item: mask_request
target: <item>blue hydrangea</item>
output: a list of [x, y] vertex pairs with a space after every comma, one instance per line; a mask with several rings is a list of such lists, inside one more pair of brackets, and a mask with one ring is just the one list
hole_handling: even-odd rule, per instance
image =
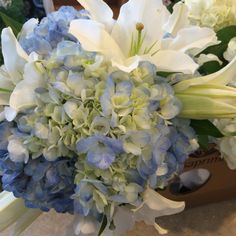
[[53, 162], [49, 162], [43, 156], [34, 160], [30, 159], [27, 164], [11, 161], [6, 150], [0, 150], [0, 173], [2, 170], [2, 185], [3, 189], [13, 193], [15, 197], [22, 198], [25, 200], [25, 205], [30, 208], [38, 208], [44, 211], [49, 211], [50, 209], [54, 209], [58, 212], [63, 213], [68, 212], [73, 213], [74, 209], [72, 197], [75, 187], [74, 183], [75, 167], [74, 168], [75, 162], [73, 159], [60, 158]]
[[71, 21], [76, 19], [83, 18], [88, 18], [88, 14], [83, 10], [79, 11], [72, 7], [68, 6], [63, 6], [57, 11], [50, 14], [46, 17], [41, 20], [40, 24], [35, 27], [33, 31], [30, 35], [24, 35], [24, 37], [20, 37], [20, 43], [24, 49], [27, 53], [36, 52], [41, 55], [45, 56], [46, 55], [55, 48], [56, 48], [58, 43], [64, 40], [77, 41], [72, 35], [68, 33], [69, 26]]
[[117, 155], [123, 152], [124, 152], [121, 141], [114, 139], [101, 135], [96, 135], [85, 139], [81, 139], [77, 144], [77, 148], [78, 154], [79, 154], [83, 153], [87, 155], [87, 160], [88, 164], [89, 164], [100, 169], [107, 169], [114, 161]]
[[[146, 181], [148, 180], [152, 188], [162, 187], [168, 184], [168, 180], [176, 174], [179, 174], [182, 170], [185, 162], [190, 154], [194, 152], [198, 146], [195, 142], [195, 134], [194, 130], [190, 126], [190, 121], [183, 119], [174, 119], [171, 126], [167, 126], [162, 123], [158, 125], [159, 136], [156, 136], [156, 140], [151, 142], [152, 144], [150, 148], [149, 156], [140, 155], [137, 165], [137, 169], [140, 176]], [[140, 180], [136, 183], [141, 183]]]

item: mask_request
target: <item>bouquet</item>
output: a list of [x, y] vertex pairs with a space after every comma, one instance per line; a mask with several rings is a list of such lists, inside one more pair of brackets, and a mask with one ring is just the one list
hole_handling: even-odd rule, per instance
[[184, 209], [184, 202], [175, 202], [162, 197], [159, 190], [165, 188], [170, 180], [181, 172], [188, 156], [200, 147], [207, 146], [210, 141], [217, 143], [231, 168], [235, 168], [236, 161], [232, 139], [235, 139], [236, 97], [235, 79], [236, 71], [235, 44], [236, 30], [235, 26], [228, 26], [217, 32], [210, 26], [198, 25], [190, 13], [195, 7], [189, 7], [191, 1], [179, 2], [167, 8], [161, 0], [130, 0], [121, 7], [118, 19], [114, 21], [112, 9], [102, 0], [77, 0], [86, 9], [78, 11], [71, 7], [63, 7], [39, 21], [33, 18], [26, 22], [17, 38], [9, 27], [2, 30], [2, 50], [4, 62], [0, 70], [0, 171], [4, 190], [0, 195], [0, 231], [16, 222], [13, 235], [18, 235], [43, 212], [53, 209], [59, 213], [70, 213], [75, 215], [75, 221], [65, 230], [68, 236], [78, 235], [83, 236], [109, 235], [120, 236], [133, 227], [136, 221], [142, 221], [153, 226], [160, 232], [165, 232], [155, 222], [156, 217], [178, 213]]

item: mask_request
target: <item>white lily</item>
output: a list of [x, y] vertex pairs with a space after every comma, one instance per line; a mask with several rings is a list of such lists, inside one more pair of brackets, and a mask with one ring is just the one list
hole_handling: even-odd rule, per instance
[[[4, 28], [1, 36], [2, 42], [2, 49], [4, 61], [4, 65], [1, 69], [0, 74], [0, 105], [7, 106], [5, 110], [5, 117], [8, 121], [12, 121], [15, 117], [18, 112], [24, 109], [34, 106], [35, 102], [35, 92], [34, 92], [37, 87], [42, 87], [44, 83], [42, 68], [38, 62], [37, 64], [37, 56], [33, 55], [28, 55], [22, 48], [12, 32], [11, 28]], [[30, 31], [37, 21], [32, 19], [24, 24], [22, 33], [28, 33], [25, 31]]]
[[181, 117], [197, 119], [225, 118], [234, 118], [236, 115], [236, 88], [231, 87], [226, 85], [234, 82], [236, 74], [236, 56], [228, 65], [219, 71], [215, 73], [206, 76], [198, 77], [180, 82], [174, 86], [175, 91], [175, 95], [179, 98], [183, 105], [183, 107], [180, 115]]
[[162, 234], [169, 232], [159, 227], [161, 226], [156, 224], [156, 218], [158, 217], [176, 214], [182, 212], [185, 208], [185, 202], [178, 202], [170, 200], [164, 197], [155, 191], [149, 188], [144, 192], [144, 197], [143, 195], [144, 200], [143, 204], [141, 206], [134, 210], [134, 216], [136, 221], [144, 221], [146, 224], [154, 226], [157, 231]]
[[122, 6], [117, 21], [114, 21], [112, 11], [106, 3], [101, 0], [77, 0], [83, 7], [90, 12], [91, 20], [80, 19], [72, 21], [70, 27], [69, 32], [75, 36], [80, 42], [85, 50], [97, 52], [103, 54], [108, 61], [111, 61], [112, 65], [124, 71], [129, 72], [138, 66], [140, 61], [149, 61], [157, 66], [159, 71], [164, 71], [190, 73], [194, 73], [198, 66], [186, 52], [191, 49], [195, 49], [202, 50], [209, 45], [218, 43], [214, 31], [210, 29], [187, 25], [187, 7], [182, 3], [176, 4], [172, 16], [164, 5], [161, 0], [131, 0]]
[[[155, 221], [157, 217], [175, 214], [179, 213], [184, 210], [185, 206], [185, 202], [178, 202], [170, 200], [160, 195], [160, 194], [149, 188], [143, 193], [143, 203], [137, 208], [133, 210], [120, 206], [115, 208], [115, 212], [113, 218], [112, 218], [115, 226], [115, 230], [110, 230], [108, 226], [102, 234], [102, 236], [119, 236], [123, 235], [128, 231], [133, 228], [136, 222], [144, 221], [148, 225], [154, 226], [157, 231], [161, 234], [166, 234], [168, 231], [160, 227]], [[74, 223], [68, 227], [65, 236], [94, 236], [98, 230], [99, 226], [97, 221], [93, 220], [89, 217], [75, 217]]]

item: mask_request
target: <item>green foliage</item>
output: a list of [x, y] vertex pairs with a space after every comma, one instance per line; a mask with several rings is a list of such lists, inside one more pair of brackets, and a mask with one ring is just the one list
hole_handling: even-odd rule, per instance
[[[10, 6], [6, 9], [0, 7], [0, 12], [1, 12], [12, 18], [17, 21], [21, 23], [23, 23], [25, 21], [24, 12], [24, 5], [23, 0], [13, 0], [11, 6]], [[0, 21], [1, 22], [0, 24], [2, 28], [4, 25], [3, 21]]]
[[191, 126], [195, 131], [197, 135], [198, 139], [198, 142], [201, 148], [205, 150], [208, 148], [208, 144], [209, 136], [216, 137], [214, 138], [219, 138], [224, 137], [224, 136], [213, 123], [208, 120], [191, 120]]
[[[13, 0], [11, 6], [10, 6], [6, 9], [5, 9], [2, 7], [0, 7], [0, 30], [1, 32], [4, 27], [9, 26], [13, 29], [13, 32], [17, 35], [20, 30], [22, 25], [25, 20], [24, 13], [24, 5], [23, 0]], [[3, 64], [3, 59], [1, 51], [1, 47], [0, 49], [0, 65]]]
[[155, 74], [157, 74], [157, 76], [162, 76], [160, 77], [166, 78], [171, 75], [176, 73], [178, 72], [165, 72], [159, 71]]
[[166, 8], [172, 13], [173, 12], [173, 8], [176, 3], [182, 0], [171, 0], [172, 3]]
[[15, 35], [17, 36], [20, 31], [22, 27], [22, 24], [8, 16], [5, 13], [1, 12], [0, 11], [0, 16], [5, 25], [5, 26], [10, 27], [11, 27]]
[[107, 218], [104, 214], [102, 221], [100, 229], [98, 235], [99, 236], [103, 233], [107, 225]]
[[223, 61], [224, 62], [222, 66], [225, 66], [228, 62], [224, 59], [223, 55], [226, 50], [228, 46], [229, 41], [233, 38], [236, 37], [236, 25], [232, 25], [234, 26], [229, 26], [222, 29], [217, 32], [217, 36], [219, 40], [221, 43], [220, 44], [209, 47], [202, 52], [202, 53], [207, 54], [213, 54], [219, 57], [219, 59]]
[[201, 149], [206, 150], [208, 149], [209, 139], [208, 135], [200, 135], [196, 136], [198, 137], [198, 142]]
[[208, 120], [191, 120], [191, 126], [195, 131], [197, 135], [207, 135], [217, 138], [225, 137], [224, 136], [214, 124]]
[[218, 61], [210, 61], [205, 63], [199, 68], [199, 72], [203, 75], [206, 75], [219, 71], [222, 67]]

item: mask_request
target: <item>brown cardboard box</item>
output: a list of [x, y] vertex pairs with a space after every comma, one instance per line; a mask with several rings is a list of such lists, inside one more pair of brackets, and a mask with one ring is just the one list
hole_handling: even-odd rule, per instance
[[[187, 171], [199, 168], [206, 169], [210, 172], [210, 177], [207, 182], [198, 189], [194, 191], [180, 194], [173, 193], [171, 190], [171, 183], [166, 190], [159, 192], [164, 196], [170, 199], [177, 201], [185, 201], [188, 208], [215, 202], [226, 200], [233, 198], [236, 198], [236, 170], [230, 170], [227, 166], [224, 160], [220, 157], [220, 153], [217, 150], [213, 149], [206, 154], [201, 156], [193, 156], [189, 158], [185, 165], [184, 172]], [[174, 179], [172, 183], [176, 181]]]

